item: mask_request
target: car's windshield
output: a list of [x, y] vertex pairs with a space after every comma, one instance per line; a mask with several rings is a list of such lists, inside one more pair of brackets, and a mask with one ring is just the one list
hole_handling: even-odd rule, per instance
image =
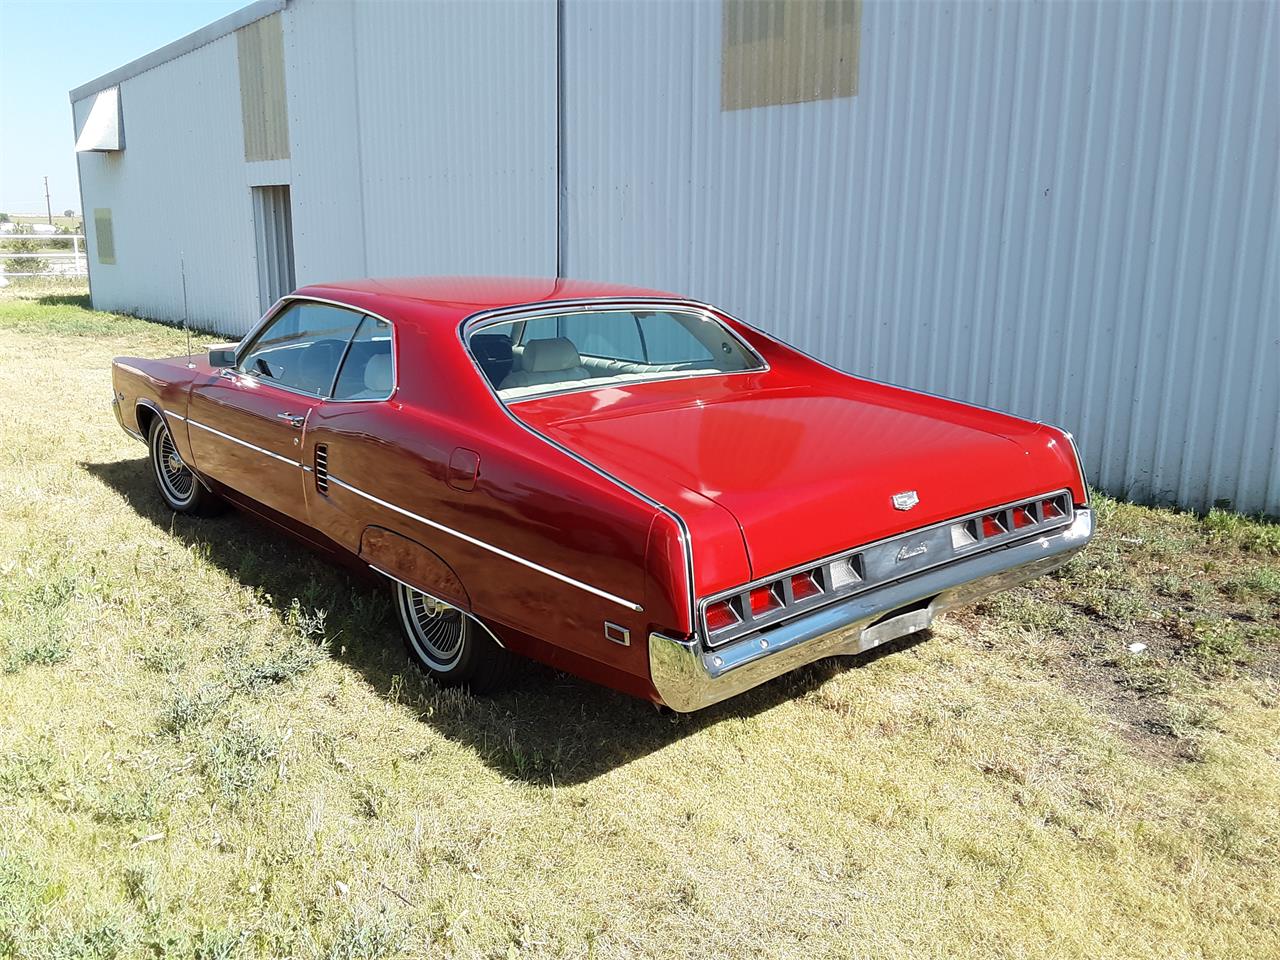
[[474, 358], [502, 399], [509, 400], [581, 388], [592, 389], [609, 384], [761, 369], [763, 362], [722, 323], [708, 315], [695, 311], [635, 309], [600, 309], [551, 314], [479, 326], [467, 339]]

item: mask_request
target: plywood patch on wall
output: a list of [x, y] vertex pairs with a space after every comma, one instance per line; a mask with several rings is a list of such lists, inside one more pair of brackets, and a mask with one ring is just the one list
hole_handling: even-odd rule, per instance
[[722, 41], [721, 110], [732, 110], [855, 96], [857, 92], [861, 10], [861, 0], [723, 0]]
[[282, 27], [280, 14], [274, 14], [236, 30], [244, 144], [245, 161], [282, 160], [290, 157]]
[[114, 265], [116, 261], [112, 215], [111, 208], [94, 208], [93, 215], [97, 260], [100, 264], [109, 265]]

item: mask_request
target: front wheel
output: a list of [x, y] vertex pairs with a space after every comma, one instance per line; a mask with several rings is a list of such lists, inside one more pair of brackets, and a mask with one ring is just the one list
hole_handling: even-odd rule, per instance
[[476, 694], [496, 692], [509, 684], [517, 659], [501, 646], [475, 618], [454, 607], [409, 586], [397, 582], [394, 587], [397, 610], [406, 646], [412, 660], [439, 684], [447, 686], [467, 686]]
[[200, 515], [215, 512], [220, 505], [216, 497], [203, 486], [180, 456], [166, 423], [162, 417], [157, 416], [153, 421], [149, 431], [148, 444], [153, 472], [160, 494], [168, 506], [176, 512], [192, 515]]

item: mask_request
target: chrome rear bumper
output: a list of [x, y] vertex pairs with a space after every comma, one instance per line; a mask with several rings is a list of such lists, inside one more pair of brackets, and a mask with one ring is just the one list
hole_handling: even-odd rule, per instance
[[[733, 696], [808, 663], [827, 657], [860, 653], [895, 638], [922, 629], [937, 614], [1026, 581], [1061, 566], [1088, 543], [1095, 529], [1090, 509], [1077, 509], [1072, 523], [1059, 531], [978, 554], [882, 587], [878, 587], [785, 622], [765, 632], [707, 651], [698, 637], [679, 639], [656, 633], [649, 636], [649, 654], [652, 683], [665, 704], [678, 712], [692, 712]], [[913, 607], [911, 612], [892, 618], [893, 611]]]

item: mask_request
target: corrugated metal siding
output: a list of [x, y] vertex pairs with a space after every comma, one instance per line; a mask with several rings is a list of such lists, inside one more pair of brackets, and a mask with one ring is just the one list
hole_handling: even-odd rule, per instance
[[[846, 369], [1060, 423], [1078, 434], [1092, 480], [1132, 498], [1280, 512], [1280, 223], [1277, 161], [1280, 156], [1280, 7], [1274, 3], [864, 3], [857, 97], [721, 112], [722, 4], [563, 1], [563, 141], [557, 146], [556, 2], [385, 4], [293, 0], [282, 13], [291, 159], [245, 164], [235, 37], [231, 33], [120, 82], [128, 149], [79, 157], [85, 206], [112, 208], [117, 264], [99, 264], [90, 236], [94, 304], [177, 321], [183, 316], [178, 254], [185, 253], [191, 320], [236, 336], [259, 315], [251, 185], [290, 184], [298, 282], [395, 273], [554, 273], [643, 283], [712, 300]], [[78, 131], [92, 97], [74, 104]]]
[[291, 190], [296, 274], [301, 283], [368, 275], [362, 207], [363, 187], [360, 162], [364, 147], [356, 133], [356, 86], [353, 0], [334, 0], [324, 3], [293, 3], [284, 15], [285, 62], [291, 142]]
[[[88, 234], [93, 303], [96, 308], [134, 313], [181, 324], [184, 313], [181, 260], [185, 260], [187, 300], [191, 324], [231, 335], [245, 333], [258, 316], [252, 206], [244, 170], [235, 36], [227, 35], [161, 66], [121, 81], [120, 92], [127, 147], [119, 153], [81, 153], [78, 157], [83, 199], [88, 208], [111, 208], [116, 263], [100, 264], [93, 231]], [[91, 96], [73, 105], [78, 131], [93, 101]]]
[[355, 5], [356, 75], [364, 189], [364, 221], [369, 272], [374, 275], [475, 273], [554, 274], [556, 241], [555, 9], [552, 3], [496, 2]]
[[661, 286], [717, 302], [845, 369], [1063, 424], [1077, 434], [1093, 482], [1135, 499], [1280, 513], [1280, 255], [1277, 181], [1280, 8], [1274, 3], [878, 3], [863, 5], [859, 93], [855, 98], [720, 112], [721, 5], [569, 2], [565, 6], [565, 273]]
[[554, 274], [556, 249], [555, 4], [548, 2], [386, 4], [311, 2], [293, 2], [285, 12], [287, 81], [290, 108], [296, 263], [300, 283], [357, 275], [479, 273]]

